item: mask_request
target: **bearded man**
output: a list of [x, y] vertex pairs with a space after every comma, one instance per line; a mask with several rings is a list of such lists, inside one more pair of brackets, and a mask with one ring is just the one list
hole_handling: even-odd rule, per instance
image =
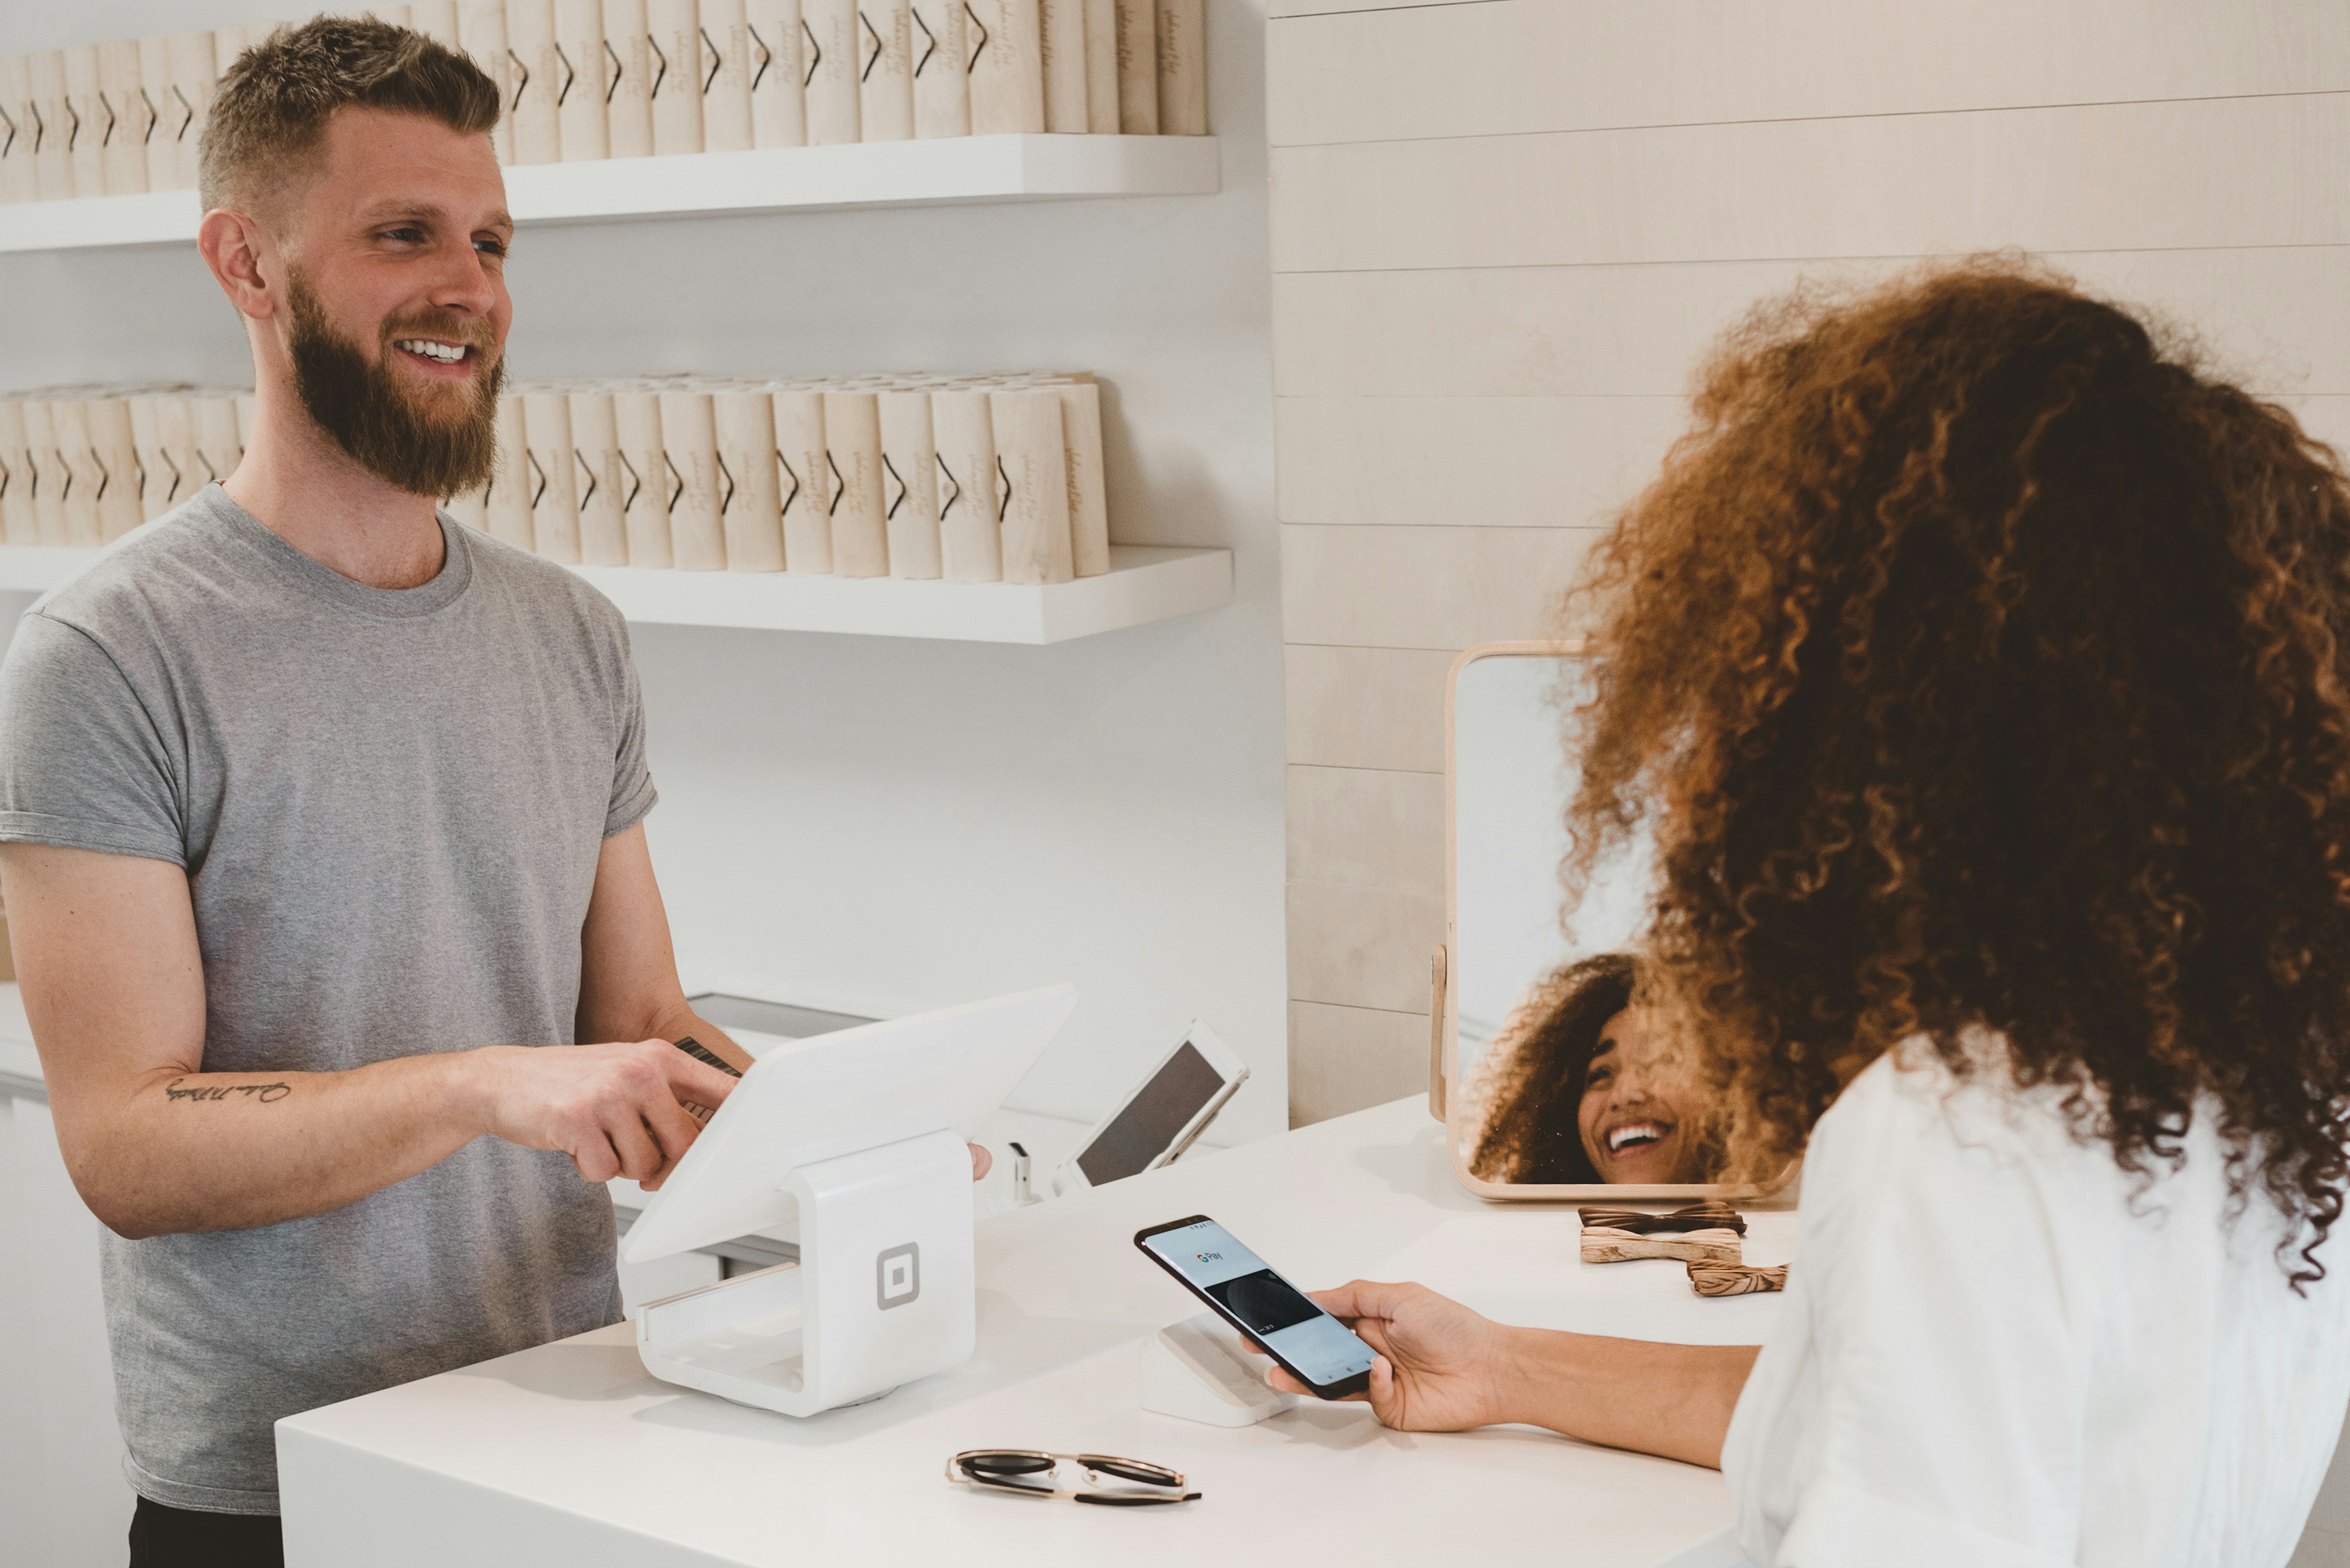
[[255, 422], [236, 472], [133, 536], [26, 615], [0, 674], [0, 869], [23, 987], [68, 1170], [104, 1226], [103, 1282], [134, 1516], [134, 1565], [278, 1562], [274, 1423], [279, 1417], [618, 1321], [608, 1178], [659, 1184], [697, 1132], [684, 1104], [716, 1106], [732, 1080], [671, 1044], [689, 1034], [738, 1066], [749, 1059], [686, 1004], [640, 822], [653, 805], [639, 688], [619, 613], [564, 568], [465, 530], [433, 504], [486, 480], [511, 305], [503, 275], [513, 227], [489, 139], [500, 95], [471, 61], [412, 32], [371, 20], [324, 19], [276, 32], [227, 72], [203, 142], [201, 252], [247, 333], [256, 376]]

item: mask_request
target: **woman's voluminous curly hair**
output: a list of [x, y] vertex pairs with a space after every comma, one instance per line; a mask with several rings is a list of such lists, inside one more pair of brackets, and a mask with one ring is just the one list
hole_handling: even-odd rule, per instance
[[1602, 1180], [1582, 1142], [1577, 1116], [1600, 1035], [1607, 1023], [1631, 1005], [1636, 989], [1637, 965], [1629, 954], [1606, 953], [1568, 963], [1536, 984], [1488, 1048], [1492, 1082], [1482, 1097], [1488, 1106], [1470, 1167], [1482, 1179], [1514, 1184], [1596, 1184]]
[[1595, 555], [1585, 599], [1602, 649], [1596, 697], [1569, 719], [1582, 781], [1570, 810], [1569, 892], [1645, 819], [1658, 834], [1660, 898], [1648, 960], [1731, 1106], [1733, 1172], [1758, 1179], [1785, 1164], [1845, 1085], [1894, 1044], [1918, 1034], [1961, 1076], [1974, 1064], [1960, 1035], [1975, 1025], [2004, 1035], [2017, 1084], [2058, 1086], [2079, 1137], [2108, 1142], [2121, 1168], [2145, 1178], [2178, 1165], [2189, 1116], [2208, 1095], [2239, 1207], [2261, 1191], [2290, 1225], [2280, 1256], [2297, 1285], [2323, 1275], [2314, 1251], [2342, 1213], [2350, 1113], [2350, 488], [2333, 452], [2129, 315], [2027, 261], [1984, 257], [1840, 301], [1806, 290], [1752, 315], [1700, 373], [1693, 428]]

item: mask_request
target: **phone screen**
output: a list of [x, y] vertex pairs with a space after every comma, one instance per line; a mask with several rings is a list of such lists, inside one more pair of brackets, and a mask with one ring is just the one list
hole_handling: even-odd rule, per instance
[[1216, 1303], [1239, 1327], [1291, 1370], [1319, 1389], [1368, 1374], [1375, 1354], [1364, 1341], [1304, 1295], [1215, 1221], [1202, 1219], [1191, 1224], [1143, 1235], [1140, 1244], [1165, 1266]]

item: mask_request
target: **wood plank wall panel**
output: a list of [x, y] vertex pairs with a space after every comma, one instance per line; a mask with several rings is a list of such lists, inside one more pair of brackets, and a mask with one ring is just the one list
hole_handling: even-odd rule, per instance
[[1451, 651], [1294, 644], [1285, 649], [1287, 754], [1292, 764], [1441, 774], [1443, 770], [1442, 715], [1449, 674], [1455, 657]]
[[[1834, 258], [1657, 265], [1342, 272], [1275, 275], [1274, 294], [1274, 347], [1276, 398], [1683, 396], [1697, 357], [1752, 305], [1805, 281], [1861, 284], [1888, 275], [1916, 258], [1864, 262]], [[2272, 392], [2350, 393], [2350, 250], [2329, 246], [2122, 253], [2056, 251], [2044, 258], [2093, 289], [2190, 322], [2251, 384]]]
[[1928, 257], [2029, 246], [2091, 288], [2186, 322], [2234, 375], [2292, 407], [2318, 439], [2350, 445], [2350, 6], [2220, 0], [1984, 0], [1967, 7], [1887, 6], [1878, 0], [1493, 0], [1411, 6], [1276, 0], [1269, 26], [1277, 450], [1288, 689], [1293, 1119], [1308, 1122], [1419, 1089], [1426, 1065], [1426, 951], [1441, 925], [1441, 699], [1453, 653], [1478, 641], [1558, 635], [1564, 593], [1608, 514], [1638, 491], [1685, 422], [1684, 395], [1704, 352], [1756, 302], [1795, 286], [1862, 286]]
[[[1904, 256], [2013, 244], [2034, 250], [2122, 250], [2350, 244], [2350, 207], [2328, 192], [2350, 165], [2350, 91], [2274, 97], [1347, 144], [1274, 151], [1273, 244], [1275, 271], [1594, 265], [1815, 256]], [[2245, 175], [2286, 156], [2302, 178], [2249, 179]]]
[[1688, 421], [1687, 403], [1677, 396], [1588, 396], [1559, 398], [1299, 397], [1284, 399], [1275, 407], [1279, 516], [1287, 523], [1409, 525], [1595, 526], [1641, 488]]
[[1688, 125], [2311, 92], [2350, 88], [2350, 6], [2288, 0], [2245, 4], [2225, 18], [2206, 0], [1970, 0], [1964, 5], [1908, 5], [1871, 0], [1493, 0], [1462, 7], [1423, 5], [1322, 16], [1269, 30], [1270, 138], [1275, 147], [1671, 125]]

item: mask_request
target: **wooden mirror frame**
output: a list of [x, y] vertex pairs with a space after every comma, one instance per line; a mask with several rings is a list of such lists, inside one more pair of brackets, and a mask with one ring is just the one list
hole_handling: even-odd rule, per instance
[[1430, 965], [1431, 994], [1430, 1109], [1435, 1118], [1445, 1123], [1448, 1155], [1455, 1179], [1468, 1191], [1492, 1201], [1555, 1201], [1564, 1199], [1687, 1202], [1710, 1198], [1747, 1201], [1782, 1189], [1795, 1173], [1792, 1166], [1785, 1179], [1762, 1187], [1717, 1183], [1649, 1184], [1496, 1183], [1474, 1175], [1468, 1167], [1468, 1157], [1460, 1114], [1461, 1096], [1453, 1094], [1458, 1051], [1458, 990], [1451, 981], [1458, 940], [1459, 888], [1457, 801], [1457, 693], [1460, 678], [1471, 663], [1491, 658], [1575, 658], [1595, 652], [1591, 639], [1545, 641], [1500, 641], [1479, 644], [1460, 654], [1448, 673], [1445, 703], [1445, 814], [1446, 912], [1443, 945], [1435, 950]]

